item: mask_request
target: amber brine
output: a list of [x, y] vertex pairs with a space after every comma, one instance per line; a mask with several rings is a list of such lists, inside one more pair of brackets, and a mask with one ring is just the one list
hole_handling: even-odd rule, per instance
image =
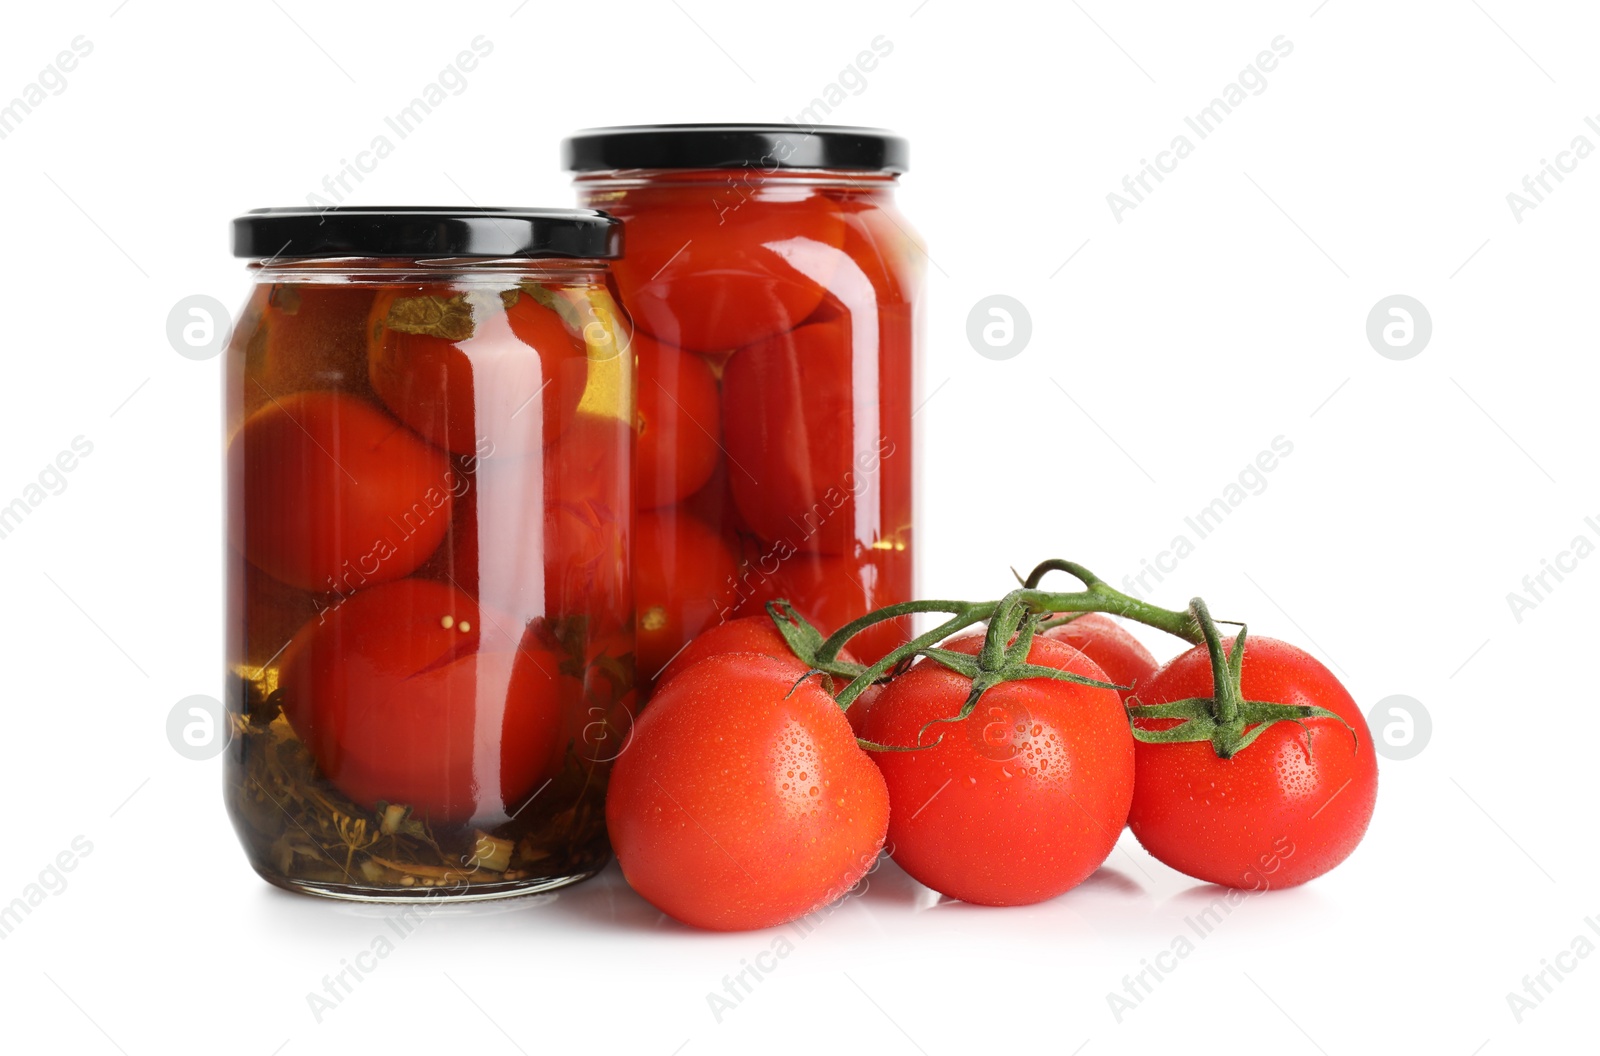
[[608, 859], [602, 805], [608, 769], [630, 731], [634, 692], [633, 598], [630, 572], [633, 388], [629, 333], [606, 261], [619, 251], [616, 223], [582, 210], [263, 210], [235, 220], [235, 255], [251, 258], [254, 288], [233, 332], [226, 359], [228, 671], [227, 805], [253, 867], [272, 884], [356, 899], [485, 898], [545, 889], [594, 874]]

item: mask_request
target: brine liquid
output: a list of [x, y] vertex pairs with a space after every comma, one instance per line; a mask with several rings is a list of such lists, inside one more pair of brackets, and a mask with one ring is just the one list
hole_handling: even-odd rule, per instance
[[609, 766], [631, 731], [634, 690], [633, 606], [629, 567], [632, 382], [626, 327], [602, 279], [561, 270], [441, 275], [368, 261], [368, 268], [265, 268], [230, 346], [228, 364], [228, 703], [234, 728], [225, 781], [229, 810], [254, 868], [279, 885], [350, 898], [487, 897], [540, 889], [590, 875], [608, 860], [602, 805]]

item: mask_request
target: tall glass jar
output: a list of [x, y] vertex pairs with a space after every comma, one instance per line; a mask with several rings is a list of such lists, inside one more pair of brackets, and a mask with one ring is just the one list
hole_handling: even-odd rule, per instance
[[234, 220], [234, 255], [252, 259], [254, 289], [231, 339], [226, 366], [227, 477], [228, 703], [233, 729], [226, 770], [226, 803], [252, 866], [268, 881], [292, 889], [354, 899], [487, 898], [545, 889], [593, 875], [608, 859], [602, 812], [607, 770], [631, 727], [634, 649], [630, 549], [633, 383], [629, 336], [606, 263], [620, 248], [617, 222], [584, 210], [289, 209], [256, 211]]
[[[692, 636], [713, 623], [754, 612], [774, 597], [786, 597], [827, 632], [872, 608], [911, 599], [913, 586], [911, 417], [923, 251], [893, 203], [897, 177], [906, 169], [906, 142], [878, 129], [746, 125], [670, 125], [580, 131], [564, 143], [564, 162], [575, 173], [580, 204], [602, 209], [624, 221], [628, 250], [615, 267], [622, 295], [635, 324], [639, 376], [636, 553], [639, 672], [648, 682]], [[882, 623], [851, 642], [852, 651], [870, 662], [907, 639], [909, 626]]]

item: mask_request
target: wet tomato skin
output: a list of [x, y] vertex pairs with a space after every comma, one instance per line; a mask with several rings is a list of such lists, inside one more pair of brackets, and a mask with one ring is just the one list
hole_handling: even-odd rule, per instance
[[1105, 672], [1108, 681], [1131, 688], [1118, 692], [1125, 704], [1147, 683], [1159, 666], [1153, 654], [1129, 631], [1110, 617], [1099, 613], [1085, 613], [1066, 623], [1043, 632], [1044, 637], [1063, 642], [1083, 652]]
[[[873, 753], [889, 787], [891, 806], [890, 840], [896, 862], [918, 881], [949, 897], [984, 905], [1023, 905], [1054, 898], [1088, 878], [1108, 856], [1126, 819], [1134, 788], [1134, 750], [1124, 708], [1114, 691], [1044, 678], [1006, 682], [987, 690], [968, 719], [923, 728], [931, 721], [958, 715], [971, 689], [970, 680], [926, 658], [890, 683], [857, 721], [859, 736], [882, 745], [937, 745], [915, 751]], [[1100, 680], [1105, 675], [1089, 658], [1061, 642], [1035, 638], [1028, 661]], [[943, 648], [976, 656], [984, 637], [975, 633], [948, 641]]]
[[249, 417], [229, 445], [230, 479], [243, 489], [242, 516], [230, 521], [230, 536], [250, 562], [281, 581], [308, 591], [326, 591], [393, 580], [410, 574], [440, 545], [450, 520], [456, 474], [447, 457], [401, 424], [364, 400], [329, 392], [307, 391], [272, 400]]
[[[1209, 742], [1136, 745], [1137, 778], [1128, 827], [1155, 858], [1192, 877], [1224, 886], [1256, 890], [1294, 886], [1326, 873], [1352, 853], [1366, 831], [1376, 799], [1377, 769], [1373, 742], [1359, 708], [1331, 671], [1296, 646], [1265, 637], [1248, 638], [1241, 677], [1244, 699], [1327, 708], [1340, 716], [1354, 731], [1331, 719], [1306, 719], [1312, 735], [1309, 748], [1305, 729], [1293, 722], [1279, 722], [1230, 759], [1219, 759]], [[1210, 658], [1204, 645], [1185, 651], [1158, 671], [1138, 696], [1141, 704], [1156, 704], [1213, 694]], [[1139, 720], [1139, 725], [1157, 729], [1172, 725], [1172, 721]]]
[[[663, 686], [678, 674], [707, 657], [728, 653], [755, 653], [767, 656], [786, 664], [798, 677], [810, 669], [791, 650], [769, 615], [763, 613], [723, 622], [702, 632], [672, 660], [658, 678], [658, 685]], [[839, 658], [850, 663], [859, 662], [849, 650], [841, 650]]]
[[876, 862], [888, 823], [889, 799], [882, 774], [857, 744], [843, 715], [815, 677], [796, 685], [790, 666], [759, 654], [733, 653], [710, 657], [682, 672], [658, 693], [636, 723], [633, 739], [613, 770], [606, 805], [607, 826], [624, 876], [639, 894], [677, 920], [714, 931], [767, 928], [800, 917], [845, 895]]

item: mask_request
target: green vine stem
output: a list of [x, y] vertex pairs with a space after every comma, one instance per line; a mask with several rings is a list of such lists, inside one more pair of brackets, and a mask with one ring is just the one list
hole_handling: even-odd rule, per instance
[[[848, 708], [866, 689], [903, 663], [957, 632], [1006, 612], [1004, 626], [991, 625], [984, 651], [991, 663], [996, 663], [1014, 634], [1022, 627], [1030, 636], [1036, 624], [1028, 618], [1046, 614], [1097, 612], [1120, 616], [1158, 629], [1196, 645], [1206, 639], [1195, 612], [1164, 609], [1117, 591], [1081, 564], [1053, 558], [1038, 565], [1023, 582], [1022, 588], [997, 601], [976, 603], [950, 600], [911, 601], [878, 609], [841, 627], [814, 650], [818, 666], [832, 664], [848, 641], [867, 628], [881, 622], [919, 613], [941, 613], [950, 616], [936, 627], [897, 648], [856, 676], [837, 696], [841, 708]], [[1054, 592], [1037, 589], [1039, 582], [1051, 571], [1065, 571], [1081, 581], [1085, 589], [1073, 592]]]
[[[1247, 700], [1242, 691], [1243, 664], [1246, 650], [1247, 630], [1242, 624], [1231, 651], [1224, 650], [1223, 637], [1203, 600], [1197, 597], [1190, 602], [1190, 612], [1202, 632], [1212, 671], [1212, 697], [1190, 698], [1149, 705], [1130, 702], [1128, 709], [1134, 737], [1142, 743], [1157, 744], [1209, 742], [1218, 758], [1229, 759], [1258, 739], [1267, 729], [1280, 722], [1293, 722], [1305, 731], [1308, 759], [1311, 751], [1312, 730], [1306, 720], [1329, 719], [1339, 722], [1356, 738], [1356, 731], [1336, 713], [1322, 707]], [[1177, 724], [1156, 731], [1139, 726], [1140, 719], [1178, 720]]]
[[[1207, 650], [1213, 676], [1212, 695], [1149, 705], [1130, 701], [1127, 709], [1134, 738], [1149, 745], [1208, 741], [1220, 758], [1231, 758], [1278, 722], [1293, 722], [1305, 730], [1309, 755], [1312, 731], [1308, 719], [1332, 719], [1357, 734], [1338, 714], [1323, 708], [1244, 699], [1242, 678], [1247, 632], [1242, 623], [1230, 653], [1204, 601], [1195, 597], [1184, 611], [1165, 609], [1117, 591], [1084, 566], [1056, 558], [1037, 565], [1016, 589], [997, 601], [976, 603], [950, 600], [914, 601], [883, 607], [846, 624], [826, 639], [783, 601], [768, 604], [768, 611], [791, 648], [817, 671], [851, 679], [834, 699], [846, 711], [863, 693], [920, 654], [972, 680], [972, 690], [958, 714], [930, 721], [919, 733], [916, 746], [894, 746], [858, 741], [865, 748], [881, 751], [913, 751], [928, 747], [921, 736], [933, 725], [967, 719], [983, 693], [1002, 682], [1032, 678], [1051, 678], [1116, 689], [1127, 688], [1028, 662], [1033, 637], [1042, 625], [1059, 625], [1061, 615], [1097, 612], [1122, 617], [1163, 631]], [[942, 623], [899, 647], [864, 669], [838, 658], [847, 642], [874, 624], [926, 612], [946, 615]], [[939, 648], [942, 640], [984, 621], [990, 622], [977, 655]], [[1053, 592], [1039, 589], [1043, 577], [1054, 570], [1069, 573], [1084, 585], [1078, 592]], [[1141, 728], [1139, 720], [1176, 720], [1176, 724], [1158, 729]]]

